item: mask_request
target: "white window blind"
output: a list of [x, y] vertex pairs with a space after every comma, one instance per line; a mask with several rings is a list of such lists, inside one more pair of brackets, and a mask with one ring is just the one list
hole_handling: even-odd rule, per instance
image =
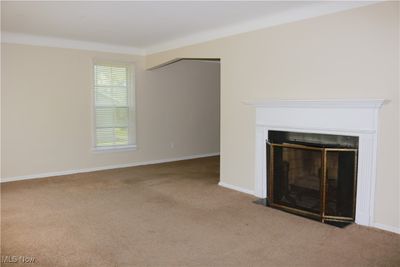
[[134, 91], [133, 84], [133, 68], [129, 65], [105, 64], [96, 64], [94, 66], [95, 123], [95, 144], [96, 148], [108, 148], [133, 146], [135, 142], [134, 131], [135, 120], [133, 102]]

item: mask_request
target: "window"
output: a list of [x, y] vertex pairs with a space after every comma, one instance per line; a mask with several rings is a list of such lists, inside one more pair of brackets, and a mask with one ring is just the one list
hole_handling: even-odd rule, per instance
[[135, 147], [135, 132], [134, 95], [133, 66], [126, 64], [122, 64], [94, 63], [94, 95], [95, 117], [95, 149], [120, 148], [131, 148]]

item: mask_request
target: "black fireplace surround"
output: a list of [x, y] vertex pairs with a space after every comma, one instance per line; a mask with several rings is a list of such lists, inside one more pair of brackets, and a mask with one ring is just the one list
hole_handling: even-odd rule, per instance
[[354, 136], [278, 131], [269, 131], [267, 143], [267, 204], [271, 207], [329, 223], [337, 222], [350, 223], [355, 220], [356, 194], [357, 170], [357, 159], [359, 138]]

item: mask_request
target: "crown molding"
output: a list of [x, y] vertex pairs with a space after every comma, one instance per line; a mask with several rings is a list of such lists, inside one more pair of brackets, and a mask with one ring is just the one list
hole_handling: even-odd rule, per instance
[[377, 3], [384, 1], [382, 0], [376, 0], [374, 1], [354, 1], [348, 2], [344, 1], [326, 2], [322, 1], [310, 6], [300, 8], [296, 8], [270, 16], [212, 30], [194, 34], [184, 37], [141, 48], [136, 47], [84, 41], [62, 38], [10, 32], [1, 32], [1, 43], [8, 43], [32, 45], [52, 47], [68, 48], [95, 51], [129, 54], [144, 56], [177, 48], [193, 45], [222, 38], [239, 34], [263, 29], [287, 23], [299, 21], [306, 19], [334, 13]]
[[134, 47], [126, 46], [115, 45], [102, 43], [82, 41], [63, 38], [51, 37], [18, 33], [9, 32], [5, 32], [1, 31], [1, 43], [21, 44], [51, 47], [65, 48], [85, 50], [104, 52], [117, 53], [138, 55], [145, 56], [145, 51], [142, 49]]
[[158, 44], [152, 46], [146, 47], [146, 54], [148, 55], [174, 49], [205, 42], [222, 38], [239, 34], [263, 29], [279, 25], [302, 20], [352, 9], [381, 2], [384, 0], [379, 0], [375, 1], [354, 1], [348, 2], [344, 1], [328, 2], [321, 1], [311, 6], [296, 8], [270, 16], [216, 29], [199, 33]]

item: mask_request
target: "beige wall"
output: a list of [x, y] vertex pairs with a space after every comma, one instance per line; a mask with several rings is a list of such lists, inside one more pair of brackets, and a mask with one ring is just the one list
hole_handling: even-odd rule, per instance
[[151, 55], [146, 58], [148, 68], [176, 58], [214, 57], [221, 58], [221, 180], [226, 183], [238, 186], [250, 190], [254, 189], [255, 145], [255, 110], [243, 104], [244, 100], [258, 100], [275, 98], [306, 99], [331, 98], [384, 98], [391, 101], [380, 111], [380, 129], [375, 209], [375, 222], [390, 227], [400, 227], [399, 184], [399, 8], [398, 2], [385, 2], [361, 8], [274, 27]]
[[[2, 44], [2, 89], [1, 93], [2, 129], [1, 151], [3, 155], [2, 160], [2, 177], [6, 179], [13, 177], [134, 163], [219, 152], [219, 63], [183, 61], [152, 71], [144, 71], [143, 66], [144, 62], [143, 57], [65, 49], [33, 46]], [[138, 150], [121, 152], [92, 152], [92, 101], [91, 96], [92, 84], [91, 75], [93, 58], [117, 61], [136, 62], [137, 136]]]

